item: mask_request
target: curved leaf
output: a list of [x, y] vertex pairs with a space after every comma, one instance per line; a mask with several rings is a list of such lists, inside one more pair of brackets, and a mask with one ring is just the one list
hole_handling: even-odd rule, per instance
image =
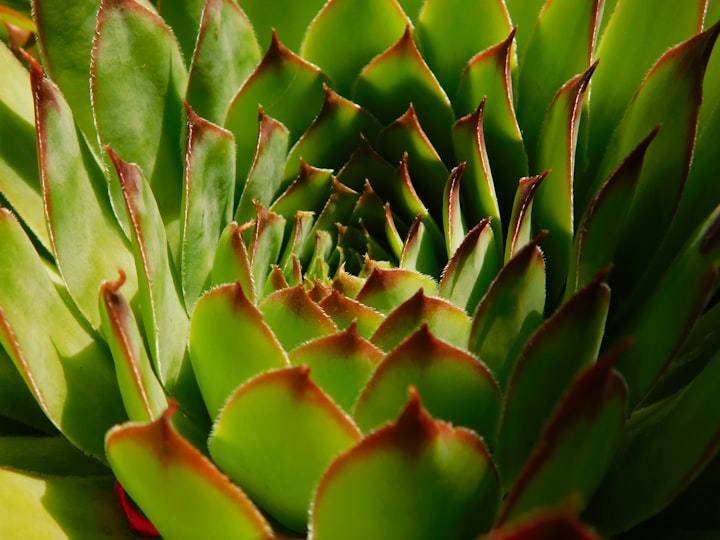
[[[271, 540], [274, 536], [271, 529], [260, 512], [240, 489], [229, 481], [212, 463], [177, 433], [171, 421], [175, 408], [172, 404], [167, 411], [154, 422], [145, 424], [133, 423], [115, 427], [107, 436], [106, 445], [108, 457], [116, 477], [162, 535], [166, 537], [207, 537], [229, 535], [238, 538], [253, 538]], [[209, 515], [214, 516], [210, 522], [205, 518]]]
[[365, 65], [369, 63], [373, 58], [392, 45], [411, 23], [395, 0], [329, 0], [322, 8], [308, 28], [301, 49], [302, 57], [318, 65], [331, 76], [339, 93], [348, 95], [356, 78]]
[[212, 457], [228, 475], [246, 490], [255, 501], [283, 524], [295, 530], [304, 531], [308, 518], [308, 510], [313, 493], [323, 472], [336, 456], [356, 443], [362, 437], [356, 426], [309, 378], [310, 369], [302, 366], [269, 372], [253, 379], [238, 389], [223, 409], [208, 443]]
[[432, 278], [411, 270], [403, 269], [383, 269], [375, 267], [365, 283], [356, 296], [356, 300], [386, 315], [412, 297], [418, 290], [423, 289], [425, 294], [432, 295], [436, 293], [437, 285]]
[[418, 540], [445, 538], [466, 538], [489, 528], [499, 501], [499, 493], [497, 473], [482, 441], [470, 432], [432, 419], [423, 409], [416, 392], [398, 420], [372, 433], [353, 448], [336, 459], [324, 475], [317, 490], [313, 504], [310, 528], [312, 540], [333, 540], [339, 538], [348, 540], [412, 538]]

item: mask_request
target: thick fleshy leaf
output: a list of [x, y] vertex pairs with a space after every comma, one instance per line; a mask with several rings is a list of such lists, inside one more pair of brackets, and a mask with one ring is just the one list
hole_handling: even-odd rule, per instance
[[[291, 180], [297, 173], [301, 159], [313, 167], [333, 169], [339, 171], [358, 146], [362, 135], [371, 140], [375, 138], [381, 127], [375, 118], [359, 106], [336, 93], [325, 85], [325, 101], [313, 123], [291, 150], [285, 166], [284, 181]], [[330, 139], [333, 144], [327, 144]]]
[[374, 432], [353, 448], [336, 459], [322, 478], [313, 503], [310, 529], [312, 540], [333, 540], [339, 538], [350, 540], [411, 538], [418, 540], [445, 538], [468, 538], [490, 527], [499, 501], [499, 490], [497, 472], [481, 439], [471, 432], [432, 419], [422, 407], [417, 393], [413, 392], [411, 399], [398, 420]]
[[581, 110], [590, 79], [597, 64], [593, 64], [587, 71], [574, 77], [562, 86], [549, 106], [540, 130], [540, 140], [538, 145], [535, 163], [537, 170], [552, 170], [537, 188], [533, 201], [532, 223], [535, 234], [546, 229], [549, 234], [540, 242], [547, 261], [547, 297], [553, 303], [558, 301], [565, 284], [573, 241], [574, 226], [573, 195], [575, 159]]
[[[401, 162], [400, 168], [396, 173], [403, 171], [403, 166], [412, 179], [412, 183], [434, 218], [440, 223], [442, 216], [442, 194], [449, 172], [445, 166], [420, 125], [414, 106], [411, 104], [407, 112], [383, 130], [378, 137], [377, 146], [384, 158], [394, 163]], [[382, 197], [384, 196], [386, 187], [376, 183], [372, 185]], [[410, 216], [402, 216], [410, 223], [420, 211], [413, 211]], [[386, 197], [396, 211], [401, 211], [393, 199]], [[391, 189], [397, 192], [398, 186], [390, 186]], [[448, 126], [447, 142], [449, 140], [449, 124]], [[407, 198], [401, 194], [397, 194], [402, 198]], [[417, 198], [414, 192], [412, 195]]]
[[289, 130], [291, 143], [297, 141], [310, 125], [320, 109], [324, 98], [323, 84], [330, 83], [329, 79], [316, 67], [292, 53], [273, 35], [272, 42], [260, 63], [238, 91], [228, 109], [225, 125], [235, 136], [237, 148], [237, 187], [244, 186], [245, 180], [252, 165], [258, 139], [258, 125], [256, 121], [259, 105], [263, 108], [264, 112], [284, 125]]
[[96, 27], [96, 14], [101, 0], [79, 0], [69, 5], [65, 2], [56, 0], [33, 0], [33, 15], [38, 28], [38, 42], [45, 67], [55, 83], [59, 86], [71, 108], [79, 126], [89, 137], [95, 133], [89, 91], [88, 71], [90, 67], [92, 46]]
[[[527, 158], [521, 132], [517, 122], [513, 100], [511, 73], [511, 65], [514, 59], [513, 52], [513, 42], [517, 29], [513, 29], [507, 38], [500, 43], [476, 55], [469, 63], [463, 72], [454, 104], [454, 110], [458, 116], [474, 113], [484, 98], [490, 104], [482, 113], [482, 123], [489, 160], [492, 165], [494, 185], [503, 215], [507, 214], [512, 203], [517, 181], [528, 174]], [[456, 155], [462, 157], [459, 153], [456, 142]]]
[[0, 128], [3, 133], [13, 133], [12, 137], [4, 137], [0, 149], [0, 194], [3, 200], [10, 204], [46, 250], [51, 253], [51, 246], [43, 211], [42, 192], [35, 141], [33, 98], [29, 74], [3, 41], [0, 45], [0, 62], [3, 67], [3, 77], [0, 86]]
[[[286, 220], [281, 216], [269, 211], [256, 202], [255, 204], [257, 217], [250, 247], [250, 258], [252, 277], [251, 281], [254, 286], [254, 296], [256, 304], [264, 295], [264, 287], [272, 265], [278, 260], [283, 242]], [[237, 241], [243, 241], [239, 235]]]
[[501, 394], [489, 371], [472, 355], [441, 340], [433, 333], [426, 322], [420, 328], [389, 353], [378, 367], [359, 399], [353, 414], [359, 426], [365, 433], [397, 417], [403, 408], [408, 387], [413, 386], [421, 396], [426, 407], [433, 417], [472, 429], [490, 445], [494, 440], [498, 424], [501, 404]]
[[266, 298], [259, 306], [265, 321], [272, 329], [285, 350], [289, 352], [307, 341], [336, 333], [337, 329], [331, 319], [310, 298], [302, 285], [275, 292]]
[[506, 263], [517, 254], [519, 250], [530, 243], [533, 239], [532, 230], [532, 221], [534, 197], [540, 185], [551, 171], [545, 171], [539, 175], [530, 177], [524, 177], [519, 180], [512, 208], [512, 212], [509, 223], [507, 234], [507, 242], [505, 246], [505, 254], [504, 258]]
[[480, 303], [474, 315], [468, 346], [468, 350], [472, 352], [488, 366], [498, 382], [500, 388], [504, 391], [517, 357], [526, 341], [543, 320], [545, 301], [545, 283], [544, 260], [536, 239], [518, 252], [500, 271]]
[[376, 116], [384, 124], [388, 124], [403, 114], [412, 104], [424, 129], [432, 143], [447, 163], [451, 162], [453, 153], [450, 141], [450, 127], [455, 119], [449, 99], [419, 52], [413, 40], [410, 25], [399, 41], [376, 58], [364, 68], [353, 88], [353, 99]]
[[353, 322], [345, 331], [309, 342], [290, 353], [290, 362], [296, 366], [305, 365], [310, 368], [312, 380], [338, 405], [350, 415], [357, 399], [383, 356], [382, 352], [359, 335], [356, 322]]
[[[139, 165], [153, 190], [174, 256], [179, 253], [180, 227], [180, 204], [182, 193], [182, 152], [179, 138], [184, 122], [183, 100], [187, 79], [181, 53], [171, 31], [157, 14], [133, 0], [101, 0], [92, 55], [91, 78], [91, 93], [96, 125], [101, 143], [109, 146], [125, 160]], [[119, 184], [111, 182], [111, 191], [116, 211], [122, 214], [124, 206]]]
[[501, 265], [493, 231], [489, 225], [489, 218], [483, 220], [470, 231], [462, 241], [443, 271], [438, 289], [438, 295], [448, 300], [469, 314], [474, 313], [477, 306], [500, 269]]
[[289, 366], [287, 357], [275, 335], [264, 321], [261, 313], [248, 299], [239, 283], [217, 287], [205, 294], [198, 302], [192, 316], [190, 329], [189, 350], [196, 378], [211, 417], [216, 418], [222, 407], [236, 388], [251, 378], [271, 369]]
[[319, 305], [323, 310], [333, 321], [339, 330], [344, 330], [350, 326], [355, 321], [358, 334], [368, 340], [383, 320], [383, 316], [376, 311], [354, 300], [347, 295], [347, 292], [343, 293], [336, 289], [336, 284], [333, 282], [333, 287], [329, 295], [319, 302]]
[[232, 217], [235, 174], [235, 152], [234, 141], [231, 133], [201, 118], [188, 105], [187, 110], [188, 119], [184, 189], [182, 200], [180, 272], [185, 305], [190, 313], [199, 295], [207, 288], [213, 264], [218, 238]]
[[102, 320], [101, 330], [108, 344], [114, 360], [117, 379], [124, 405], [131, 421], [149, 421], [157, 419], [167, 407], [168, 403], [163, 390], [153, 370], [139, 326], [131, 309], [120, 289], [125, 283], [126, 277], [123, 271], [116, 282], [103, 282], [100, 288], [100, 313]]
[[203, 413], [201, 400], [186, 351], [186, 340], [189, 321], [178, 287], [174, 280], [165, 232], [159, 210], [148, 184], [138, 166], [123, 161], [111, 149], [107, 148], [116, 168], [121, 185], [132, 230], [133, 250], [139, 283], [140, 308], [143, 315], [143, 325], [155, 371], [168, 394], [178, 399], [185, 412], [202, 419]]
[[172, 2], [147, 0], [136, 0], [150, 8], [156, 9], [169, 26], [170, 26], [183, 54], [187, 68], [190, 64], [196, 44], [198, 31], [204, 12], [205, 0], [176, 0]]
[[0, 482], [4, 488], [0, 492], [0, 536], [4, 538], [67, 538], [86, 539], [107, 537], [131, 540], [136, 537], [127, 529], [125, 517], [117, 504], [113, 490], [114, 479], [110, 476], [72, 477], [45, 476], [26, 474], [0, 468]]
[[305, 531], [311, 499], [323, 472], [337, 455], [351, 447], [362, 437], [355, 425], [309, 377], [309, 368], [301, 366], [267, 373], [253, 379], [238, 389], [224, 408], [208, 443], [211, 454], [220, 467], [264, 509], [280, 522], [294, 530]]
[[604, 331], [610, 297], [609, 287], [597, 280], [571, 298], [530, 337], [517, 360], [507, 385], [506, 396], [495, 458], [501, 472], [504, 488], [510, 487], [540, 436], [544, 426], [550, 417], [564, 391], [582, 370], [596, 361]]
[[568, 281], [566, 289], [566, 299], [585, 285], [601, 270], [608, 267], [613, 261], [616, 246], [620, 239], [624, 218], [631, 204], [636, 184], [641, 172], [644, 156], [648, 146], [657, 134], [659, 128], [655, 128], [630, 154], [616, 170], [606, 180], [591, 201], [577, 228], [573, 251], [568, 272]]
[[432, 233], [432, 229], [427, 228], [425, 224], [427, 221], [428, 215], [424, 221], [423, 216], [418, 215], [411, 225], [401, 253], [399, 264], [400, 268], [412, 270], [435, 278], [439, 278], [442, 266], [446, 260], [445, 254], [445, 250], [436, 251], [435, 247], [436, 243]]
[[[241, 85], [254, 69], [261, 57], [261, 53], [250, 22], [234, 0], [208, 0], [202, 12], [202, 18], [197, 36], [197, 44], [193, 41], [194, 51], [190, 68], [186, 99], [199, 115], [216, 124], [223, 123], [231, 100]], [[169, 9], [168, 12], [177, 13], [180, 9]], [[186, 58], [191, 53], [186, 51]]]
[[386, 315], [416, 294], [418, 290], [423, 289], [424, 293], [431, 296], [435, 294], [437, 289], [437, 283], [429, 277], [414, 271], [403, 269], [382, 269], [376, 266], [354, 299]]
[[269, 4], [266, 0], [241, 0], [241, 6], [250, 19], [263, 48], [267, 47], [271, 42], [272, 29], [276, 31], [289, 48], [296, 52], [300, 50], [301, 43], [308, 27], [326, 0], [308, 0], [301, 2], [294, 0], [275, 0]]
[[546, 2], [538, 18], [525, 50], [520, 52], [517, 109], [518, 119], [523, 131], [523, 136], [530, 159], [530, 172], [535, 173], [542, 169], [535, 167], [538, 144], [542, 140], [541, 125], [547, 109], [562, 86], [573, 77], [587, 70], [593, 58], [596, 38], [603, 6], [603, 0], [592, 0], [577, 4], [572, 0], [556, 0]]
[[295, 215], [299, 211], [307, 211], [319, 213], [327, 201], [332, 185], [332, 170], [316, 168], [300, 160], [299, 171], [296, 171], [292, 184], [274, 202], [270, 207], [271, 211], [284, 217], [289, 228]]
[[494, 530], [480, 540], [556, 540], [560, 539], [567, 540], [602, 540], [599, 536], [585, 526], [575, 517], [568, 512], [541, 512], [517, 524], [512, 524], [506, 527]]
[[[640, 1], [624, 0], [618, 2], [598, 45], [597, 57], [600, 61], [592, 83], [592, 98], [590, 102], [590, 139], [589, 173], [596, 174], [597, 165], [606, 151], [607, 143], [631, 100], [648, 72], [656, 61], [668, 48], [692, 37], [702, 29], [702, 21], [706, 0], [689, 0], [681, 6], [673, 0], [658, 0], [650, 4]], [[579, 193], [588, 199], [591, 193]], [[671, 91], [667, 87], [661, 94]], [[645, 130], [644, 137], [653, 126]]]
[[492, 219], [492, 228], [496, 236], [496, 243], [498, 248], [502, 245], [501, 214], [485, 143], [484, 128], [485, 100], [483, 97], [474, 113], [460, 119], [453, 125], [452, 132], [455, 154], [459, 161], [466, 163], [460, 188], [462, 195], [463, 214], [467, 219], [467, 223], [470, 227], [488, 217]]
[[339, 93], [348, 95], [357, 76], [370, 61], [397, 41], [410, 21], [395, 0], [330, 0], [317, 15], [308, 29], [302, 44], [302, 57], [322, 67], [332, 78]]
[[389, 352], [421, 327], [427, 325], [434, 336], [447, 342], [457, 347], [464, 347], [467, 343], [470, 330], [470, 320], [463, 310], [444, 300], [426, 296], [421, 288], [409, 299], [389, 313], [383, 322], [372, 336], [371, 341], [383, 351]]
[[379, 194], [388, 193], [392, 185], [392, 177], [396, 169], [375, 151], [363, 136], [360, 143], [347, 162], [337, 174], [338, 181], [357, 191], [362, 191], [368, 181]]
[[[78, 135], [71, 111], [56, 86], [43, 76], [40, 66], [33, 60], [31, 74], [35, 100], [38, 150], [46, 216], [50, 232], [50, 238], [58, 269], [74, 300], [94, 328], [100, 327], [100, 315], [97, 299], [98, 290], [101, 282], [114, 276], [120, 267], [129, 277], [126, 293], [131, 299], [137, 291], [137, 280], [131, 251], [113, 213], [107, 193], [107, 185], [103, 172], [88, 148], [82, 135]], [[97, 254], [106, 250], [107, 254], [99, 258]]]
[[461, 163], [458, 167], [454, 168], [451, 172], [445, 187], [443, 195], [443, 227], [447, 252], [447, 257], [451, 257], [467, 233], [467, 226], [461, 210], [460, 201], [460, 188], [465, 164]]
[[[272, 531], [262, 515], [242, 491], [232, 483], [205, 457], [177, 433], [171, 421], [174, 411], [173, 405], [158, 420], [146, 424], [132, 423], [115, 427], [108, 435], [106, 441], [107, 454], [116, 477], [162, 535], [167, 538], [227, 536], [268, 540], [274, 538]], [[206, 518], [213, 515], [212, 521]]]
[[613, 463], [591, 504], [587, 514], [604, 531], [609, 533], [625, 530], [655, 514], [677, 497], [717, 453], [720, 439], [720, 424], [716, 415], [710, 413], [718, 408], [717, 378], [720, 371], [720, 354], [716, 353], [709, 364], [684, 390], [657, 405], [638, 412], [630, 420]]
[[54, 433], [56, 429], [44, 413], [27, 384], [4, 348], [0, 346], [0, 415], [13, 420], [24, 426], [29, 426], [41, 432]]
[[109, 472], [107, 466], [84, 453], [61, 435], [40, 435], [36, 433], [31, 435], [25, 434], [4, 434], [0, 439], [0, 468], [33, 474], [67, 477], [90, 476], [107, 476]]
[[242, 288], [245, 295], [251, 302], [255, 303], [255, 290], [248, 252], [242, 236], [243, 232], [252, 228], [254, 222], [249, 222], [242, 226], [238, 226], [236, 222], [231, 222], [222, 233], [218, 242], [211, 277], [211, 285], [217, 285], [238, 282]]
[[625, 422], [626, 386], [621, 376], [612, 368], [613, 356], [603, 358], [585, 370], [572, 384], [545, 428], [538, 443], [504, 501], [498, 522], [502, 524], [516, 521], [539, 507], [568, 507], [573, 504], [573, 510], [579, 512], [583, 510], [600, 482], [613, 456]]
[[[702, 81], [707, 61], [720, 29], [720, 24], [665, 53], [654, 66], [628, 108], [611, 141], [599, 171], [601, 180], [613, 169], [659, 124], [663, 126], [647, 151], [633, 201], [624, 224], [624, 232], [615, 257], [616, 270], [612, 282], [614, 291], [623, 298], [629, 289], [641, 279], [649, 260], [656, 251], [670, 223], [687, 176], [695, 138], [698, 110], [701, 100]], [[632, 238], [643, 237], [643, 242], [634, 242]]]
[[511, 25], [507, 8], [502, 0], [469, 3], [459, 0], [449, 2], [445, 0], [430, 0], [425, 2], [418, 19], [417, 30], [419, 42], [422, 44], [423, 56], [449, 96], [455, 95], [462, 70], [468, 62], [478, 51], [482, 51], [504, 39], [510, 31]]
[[239, 223], [244, 223], [255, 217], [255, 200], [265, 207], [270, 206], [277, 195], [282, 185], [284, 166], [289, 147], [289, 133], [284, 125], [268, 116], [260, 109], [258, 121], [258, 137], [256, 153], [246, 181], [236, 186], [236, 193], [242, 190], [234, 219]]
[[113, 370], [112, 361], [108, 349], [84, 328], [67, 308], [21, 227], [9, 211], [0, 209], [0, 279], [0, 341], [45, 413], [70, 441], [86, 452], [102, 460], [104, 456], [102, 441], [103, 434], [110, 427], [126, 418]]
[[[720, 209], [716, 209], [690, 240], [665, 273], [654, 290], [633, 312], [630, 318], [617, 328], [613, 328], [613, 335], [620, 337], [631, 336], [635, 345], [619, 358], [617, 366], [627, 380], [629, 388], [629, 406], [634, 408], [640, 401], [682, 344], [695, 322], [703, 311], [716, 283], [720, 261]], [[663, 328], [659, 334], [657, 328]]]

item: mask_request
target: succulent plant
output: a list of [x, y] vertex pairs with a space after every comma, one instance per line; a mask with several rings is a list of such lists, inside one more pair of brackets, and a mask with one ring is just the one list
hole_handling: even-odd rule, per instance
[[718, 532], [720, 313], [717, 278], [720, 261], [719, 152], [720, 53], [712, 53], [719, 30], [720, 3], [703, 0], [485, 0], [243, 0], [74, 0], [0, 1], [5, 28], [0, 53], [0, 533], [2, 539], [161, 535], [166, 538], [309, 539], [566, 538], [693, 538]]

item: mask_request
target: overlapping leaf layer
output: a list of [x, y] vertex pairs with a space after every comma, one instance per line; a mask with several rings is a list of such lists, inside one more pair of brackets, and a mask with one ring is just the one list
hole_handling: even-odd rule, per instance
[[[126, 535], [122, 508], [130, 519], [130, 531], [170, 538], [307, 539], [577, 538], [718, 533], [716, 472], [720, 435], [718, 407], [720, 218], [719, 141], [720, 53], [714, 52], [720, 9], [715, 1], [333, 0], [326, 1], [158, 0], [0, 1], [5, 44], [0, 44], [0, 397], [0, 537], [14, 537], [20, 530], [44, 537], [98, 538], [98, 530]], [[94, 516], [82, 526], [77, 513]]]

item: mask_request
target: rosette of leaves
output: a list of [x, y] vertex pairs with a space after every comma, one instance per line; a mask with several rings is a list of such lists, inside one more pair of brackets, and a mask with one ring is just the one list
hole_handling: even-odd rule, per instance
[[[718, 165], [720, 57], [713, 53], [720, 7], [707, 1], [371, 0], [258, 1], [34, 0], [5, 2], [0, 8], [8, 45], [0, 47], [0, 425], [0, 536], [94, 538], [131, 532], [172, 538], [311, 539], [598, 538], [597, 534], [673, 538], [686, 531], [717, 531], [720, 345], [717, 279], [720, 248]], [[35, 32], [36, 44], [11, 38], [16, 27]]]

